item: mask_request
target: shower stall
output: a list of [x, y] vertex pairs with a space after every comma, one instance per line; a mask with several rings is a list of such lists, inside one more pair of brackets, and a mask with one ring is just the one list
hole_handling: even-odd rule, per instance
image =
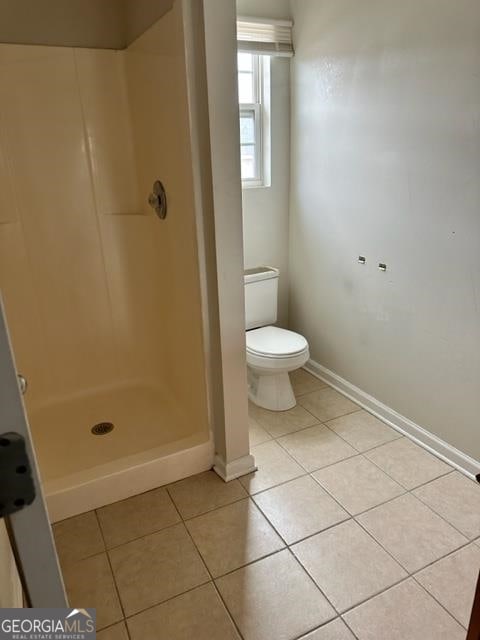
[[[6, 43], [0, 45], [0, 284], [18, 368], [28, 383], [25, 401], [51, 518], [55, 521], [212, 467], [213, 455], [209, 415], [206, 340], [208, 320], [203, 296], [201, 242], [192, 145], [194, 134], [189, 108], [191, 90], [185, 34], [185, 1], [165, 2], [163, 14], [122, 48]], [[158, 213], [159, 180], [166, 192], [166, 218]]]

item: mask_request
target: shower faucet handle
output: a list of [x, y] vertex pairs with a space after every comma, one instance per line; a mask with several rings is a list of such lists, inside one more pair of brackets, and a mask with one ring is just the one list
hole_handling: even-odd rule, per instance
[[166, 194], [162, 181], [158, 180], [153, 183], [152, 193], [149, 194], [148, 201], [149, 205], [153, 208], [160, 219], [165, 219], [167, 212], [167, 201]]

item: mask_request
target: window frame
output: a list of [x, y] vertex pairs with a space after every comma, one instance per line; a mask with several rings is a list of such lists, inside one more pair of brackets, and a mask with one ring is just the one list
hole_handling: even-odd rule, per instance
[[[265, 186], [264, 153], [264, 134], [263, 130], [264, 126], [264, 82], [263, 61], [259, 54], [251, 53], [252, 59], [253, 91], [253, 96], [254, 102], [248, 103], [243, 103], [239, 101], [239, 119], [243, 115], [254, 113], [254, 122], [255, 140], [254, 144], [240, 142], [240, 149], [244, 146], [254, 146], [255, 150], [254, 160], [255, 162], [255, 176], [251, 178], [241, 178], [243, 188], [258, 187]], [[242, 72], [238, 70], [237, 75], [239, 76]]]

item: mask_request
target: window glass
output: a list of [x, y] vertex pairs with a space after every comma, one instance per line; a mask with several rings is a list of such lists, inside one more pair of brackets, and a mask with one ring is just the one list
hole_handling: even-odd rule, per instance
[[253, 82], [253, 73], [245, 72], [239, 72], [238, 77], [239, 103], [253, 103], [254, 99]]
[[256, 178], [255, 145], [241, 145], [241, 167], [242, 179], [252, 179]]
[[238, 88], [240, 108], [240, 132], [241, 154], [241, 171], [243, 183], [257, 186], [262, 183], [262, 106], [261, 99], [262, 93], [261, 88], [261, 66], [258, 54], [238, 53]]
[[253, 72], [253, 58], [252, 54], [248, 53], [242, 53], [238, 52], [238, 71], [248, 71]]
[[255, 144], [255, 111], [249, 112], [242, 112], [240, 119], [240, 128], [241, 144]]

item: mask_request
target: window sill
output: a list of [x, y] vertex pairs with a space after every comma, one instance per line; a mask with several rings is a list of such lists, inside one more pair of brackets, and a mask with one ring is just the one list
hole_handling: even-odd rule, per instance
[[242, 180], [242, 190], [259, 189], [269, 188], [272, 185], [257, 181], [253, 181], [243, 182]]

